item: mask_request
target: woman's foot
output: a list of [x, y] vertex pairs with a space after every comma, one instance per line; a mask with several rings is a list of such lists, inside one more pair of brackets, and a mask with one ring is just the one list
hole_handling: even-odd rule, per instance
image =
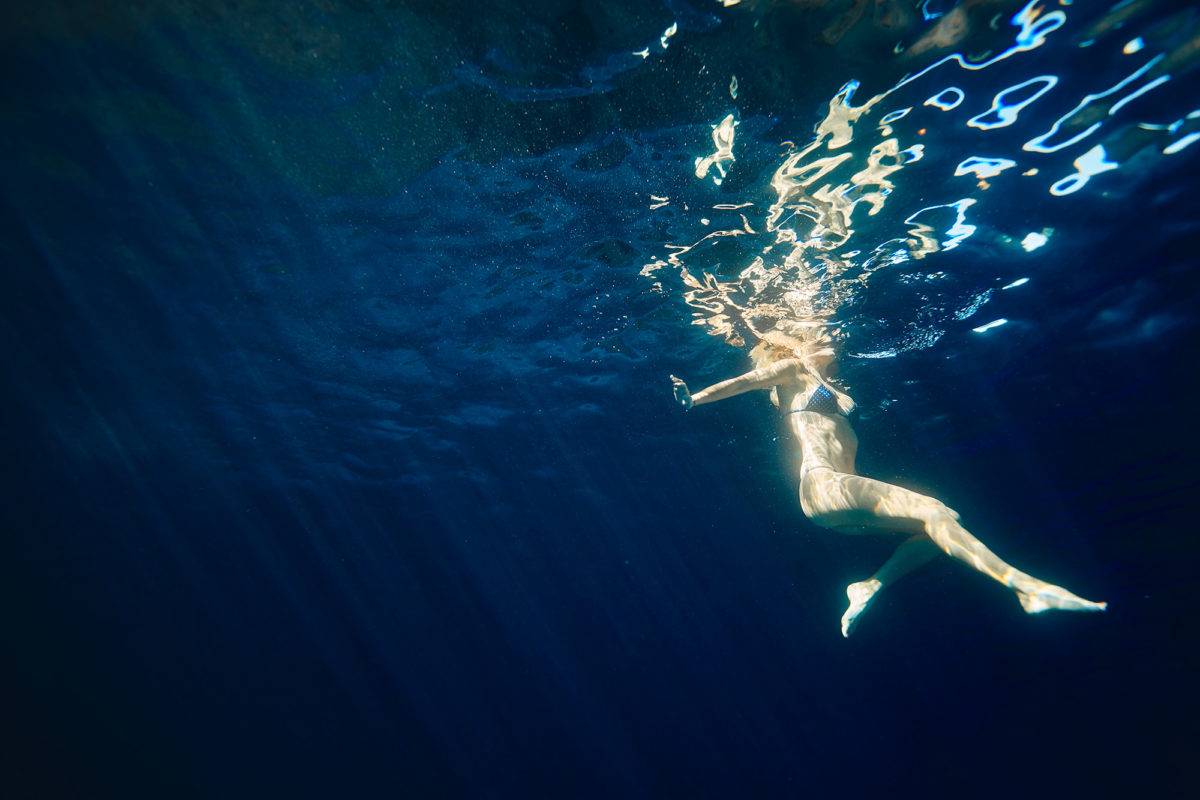
[[1096, 612], [1106, 611], [1107, 603], [1090, 601], [1077, 596], [1061, 587], [1032, 580], [1032, 585], [1025, 587], [1013, 585], [1023, 609], [1030, 615], [1053, 609], [1069, 611]]
[[841, 619], [842, 632], [844, 637], [848, 637], [855, 626], [858, 617], [865, 609], [873, 597], [882, 587], [882, 582], [875, 578], [865, 581], [853, 583], [848, 586], [846, 591], [850, 602], [848, 608]]

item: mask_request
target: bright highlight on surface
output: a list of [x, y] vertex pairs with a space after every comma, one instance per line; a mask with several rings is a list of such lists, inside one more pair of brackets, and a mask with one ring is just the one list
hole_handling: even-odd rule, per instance
[[1200, 139], [1200, 133], [1193, 132], [1185, 136], [1179, 140], [1164, 148], [1163, 153], [1167, 155], [1173, 154], [1182, 150], [1194, 142]]
[[711, 168], [715, 167], [719, 175], [712, 177], [715, 184], [719, 186], [726, 174], [725, 164], [735, 161], [732, 151], [735, 134], [735, 129], [738, 124], [733, 114], [729, 114], [719, 123], [713, 126], [713, 139], [715, 151], [712, 155], [695, 159], [695, 173], [698, 178], [705, 178]]
[[956, 168], [954, 173], [956, 177], [974, 173], [977, 178], [983, 179], [994, 177], [1007, 169], [1016, 166], [1016, 162], [1008, 159], [996, 158], [971, 157], [961, 162]]
[[[972, 118], [967, 124], [982, 130], [987, 130], [1012, 125], [1017, 119], [1022, 110], [1042, 96], [1057, 84], [1058, 77], [1050, 75], [1042, 75], [1009, 87], [994, 96], [991, 108], [987, 111]], [[1038, 87], [1030, 93], [1015, 102], [1007, 102], [1007, 98], [1011, 95], [1021, 96], [1028, 87]]]
[[1006, 290], [1018, 287], [1024, 285], [1029, 282], [1029, 278], [1023, 277], [1005, 286], [1001, 287], [1002, 290]]
[[1025, 236], [1021, 243], [1021, 245], [1026, 252], [1031, 252], [1045, 245], [1048, 241], [1048, 237], [1040, 233], [1031, 232]]
[[1110, 107], [1108, 114], [1111, 116], [1115, 115], [1123, 106], [1140, 96], [1160, 86], [1170, 80], [1171, 75], [1161, 75], [1135, 91], [1124, 97]]
[[958, 106], [964, 100], [965, 96], [964, 92], [960, 89], [956, 87], [949, 87], [938, 94], [926, 100], [922, 105], [935, 107], [945, 111], [952, 110]]
[[677, 23], [674, 23], [666, 29], [660, 39], [660, 45], [665, 50], [668, 46], [668, 40], [677, 33]]
[[1064, 124], [1077, 115], [1092, 102], [1109, 97], [1140, 78], [1147, 72], [1153, 68], [1163, 59], [1164, 55], [1160, 54], [1137, 70], [1108, 89], [1098, 93], [1086, 95], [1074, 108], [1055, 122], [1048, 131], [1026, 142], [1022, 147], [1026, 151], [1049, 154], [1070, 146], [1086, 138], [1100, 128], [1102, 123], [1098, 121], [1092, 123], [1082, 131], [1056, 144], [1048, 145], [1047, 142], [1057, 135]]
[[1064, 178], [1052, 185], [1050, 193], [1056, 196], [1063, 196], [1077, 191], [1085, 185], [1092, 176], [1118, 168], [1118, 164], [1109, 160], [1104, 145], [1097, 145], [1074, 161], [1074, 165], [1078, 172]]
[[976, 203], [975, 198], [965, 198], [952, 203], [930, 206], [922, 209], [905, 220], [906, 225], [917, 225], [919, 216], [941, 209], [953, 209], [956, 214], [955, 222], [945, 231], [947, 238], [939, 245], [942, 250], [950, 250], [975, 233], [977, 229], [975, 225], [967, 224], [966, 219], [966, 210]]
[[972, 329], [974, 333], [983, 333], [990, 329], [1007, 324], [1008, 320], [1004, 318], [1000, 318], [979, 327]]

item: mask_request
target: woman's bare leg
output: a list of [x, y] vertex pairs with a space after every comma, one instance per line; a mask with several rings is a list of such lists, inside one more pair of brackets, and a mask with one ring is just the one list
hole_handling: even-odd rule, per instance
[[806, 516], [825, 527], [840, 528], [857, 525], [914, 533], [922, 531], [943, 551], [1013, 590], [1027, 613], [1037, 613], [1051, 609], [1078, 611], [1103, 611], [1107, 604], [1085, 600], [1063, 588], [1040, 580], [1020, 571], [1003, 561], [958, 523], [958, 514], [938, 500], [878, 480], [821, 469], [807, 473], [800, 487], [801, 504]]
[[883, 589], [931, 560], [938, 554], [938, 549], [926, 534], [918, 534], [906, 539], [870, 579], [850, 584], [847, 588], [849, 606], [841, 619], [843, 637], [848, 637], [853, 630], [859, 617], [874, 597]]

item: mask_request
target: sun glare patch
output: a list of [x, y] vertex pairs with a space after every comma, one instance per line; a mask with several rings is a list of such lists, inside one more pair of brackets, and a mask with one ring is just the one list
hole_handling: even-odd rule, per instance
[[998, 158], [970, 157], [961, 162], [956, 168], [954, 173], [956, 177], [974, 173], [979, 180], [994, 177], [1009, 168], [1016, 166], [1016, 162], [1008, 159]]
[[1200, 133], [1193, 132], [1185, 136], [1179, 140], [1164, 148], [1163, 153], [1169, 155], [1179, 152], [1194, 142], [1200, 139]]
[[972, 329], [973, 332], [981, 334], [991, 329], [1007, 324], [1008, 320], [1004, 318], [1000, 318], [981, 326]]
[[956, 87], [949, 87], [936, 95], [927, 99], [923, 105], [928, 106], [933, 106], [941, 110], [946, 111], [954, 109], [964, 100], [965, 96], [964, 92], [960, 89]]
[[1031, 252], [1045, 245], [1048, 241], [1048, 237], [1041, 233], [1031, 232], [1025, 236], [1021, 242], [1021, 245], [1026, 252]]

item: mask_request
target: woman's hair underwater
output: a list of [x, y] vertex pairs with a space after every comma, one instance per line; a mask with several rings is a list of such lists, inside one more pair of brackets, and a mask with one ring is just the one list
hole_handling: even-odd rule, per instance
[[749, 354], [756, 368], [785, 359], [798, 359], [814, 367], [826, 367], [834, 361], [833, 339], [820, 323], [785, 322], [776, 323], [775, 329], [758, 334], [760, 339]]

